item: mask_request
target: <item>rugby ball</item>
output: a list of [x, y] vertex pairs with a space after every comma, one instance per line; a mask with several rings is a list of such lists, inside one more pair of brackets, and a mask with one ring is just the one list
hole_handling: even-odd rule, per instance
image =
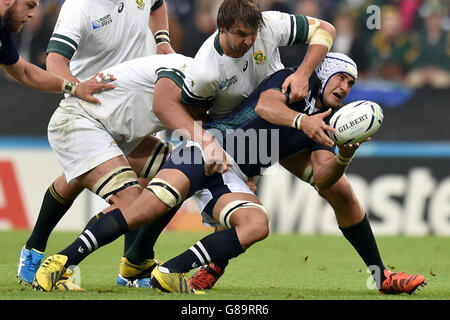
[[383, 119], [383, 112], [381, 107], [377, 103], [366, 100], [360, 100], [348, 104], [342, 107], [336, 112], [332, 116], [329, 123], [336, 131], [330, 136], [336, 144], [352, 144], [364, 141], [366, 139], [376, 133], [381, 126]]

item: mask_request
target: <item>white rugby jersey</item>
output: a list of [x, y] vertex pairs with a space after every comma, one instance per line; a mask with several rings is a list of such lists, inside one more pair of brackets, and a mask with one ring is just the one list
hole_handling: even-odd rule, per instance
[[66, 0], [62, 6], [60, 13], [47, 49], [47, 53], [54, 52], [62, 55], [70, 60], [70, 69], [73, 75], [81, 81], [87, 80], [94, 73], [122, 62], [150, 54], [147, 37], [151, 32], [148, 26], [150, 12], [160, 7], [164, 0]]
[[104, 73], [111, 73], [118, 79], [113, 83], [117, 86], [112, 90], [104, 91], [94, 95], [101, 101], [101, 105], [96, 105], [74, 97], [70, 97], [62, 100], [61, 105], [67, 104], [72, 105], [78, 105], [93, 118], [101, 122], [105, 129], [113, 135], [121, 136], [124, 141], [131, 141], [146, 136], [166, 128], [153, 112], [153, 94], [157, 80], [163, 77], [172, 78], [181, 89], [184, 76], [193, 59], [179, 54], [174, 54], [148, 56], [125, 62], [102, 71]]
[[211, 107], [212, 117], [219, 117], [229, 112], [235, 107], [246, 97], [250, 95], [263, 79], [277, 71], [284, 68], [279, 53], [279, 47], [302, 43], [306, 43], [309, 28], [306, 16], [282, 13], [277, 11], [266, 11], [262, 13], [265, 25], [260, 30], [253, 45], [243, 57], [233, 58], [226, 56], [220, 46], [218, 30], [206, 40], [199, 50], [189, 71], [186, 75], [182, 93], [182, 99], [185, 104], [207, 107]]

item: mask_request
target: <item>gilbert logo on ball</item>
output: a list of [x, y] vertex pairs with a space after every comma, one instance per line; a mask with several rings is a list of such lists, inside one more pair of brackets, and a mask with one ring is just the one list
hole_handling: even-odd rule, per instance
[[381, 126], [384, 117], [382, 109], [378, 104], [372, 101], [362, 100], [353, 102], [342, 107], [334, 114], [330, 120], [330, 125], [336, 130], [330, 137], [338, 144], [350, 144], [362, 142], [378, 131]]

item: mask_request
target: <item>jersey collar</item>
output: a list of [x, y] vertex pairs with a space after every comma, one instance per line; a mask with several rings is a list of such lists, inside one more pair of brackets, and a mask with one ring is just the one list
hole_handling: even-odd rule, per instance
[[214, 39], [214, 47], [218, 53], [218, 54], [222, 56], [224, 54], [223, 50], [220, 45], [219, 37], [220, 33], [221, 32], [217, 31], [217, 34]]

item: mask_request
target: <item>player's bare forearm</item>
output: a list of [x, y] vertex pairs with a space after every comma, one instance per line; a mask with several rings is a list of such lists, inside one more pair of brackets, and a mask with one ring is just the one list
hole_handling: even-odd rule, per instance
[[[286, 96], [279, 91], [274, 89], [270, 89], [262, 93], [255, 109], [255, 111], [260, 117], [269, 122], [278, 125], [292, 127], [303, 131], [305, 134], [316, 142], [331, 147], [335, 144], [324, 131], [328, 130], [332, 131], [335, 130], [324, 122], [324, 118], [331, 114], [331, 109], [324, 113], [311, 116], [304, 114], [300, 114], [286, 105]], [[296, 120], [299, 115], [303, 116], [297, 122]]]
[[322, 20], [313, 18], [308, 18], [310, 23], [313, 23], [309, 19], [314, 19], [314, 21], [319, 23], [318, 27], [315, 31], [308, 35], [308, 41], [310, 44], [306, 54], [299, 67], [296, 72], [303, 75], [307, 76], [309, 78], [314, 70], [323, 60], [330, 49], [336, 36], [336, 31], [332, 24]]
[[295, 72], [285, 79], [282, 86], [282, 92], [286, 93], [290, 87], [289, 98], [291, 102], [299, 101], [307, 96], [309, 88], [309, 78], [317, 66], [321, 63], [332, 46], [336, 33], [334, 27], [330, 24], [322, 20], [316, 18], [308, 17], [309, 30], [306, 41], [309, 45], [307, 52], [301, 63]]
[[[169, 25], [166, 5], [163, 1], [162, 5], [155, 10], [151, 12], [149, 22], [149, 27], [155, 37], [158, 37], [158, 32], [163, 31], [168, 33], [167, 36], [170, 37], [169, 30]], [[156, 50], [158, 54], [167, 54], [175, 52], [171, 46], [169, 38], [168, 41], [158, 43], [158, 40], [154, 39], [157, 41], [157, 50]]]
[[63, 79], [48, 72], [26, 61], [21, 58], [19, 58], [18, 62], [13, 65], [7, 66], [6, 65], [5, 69], [8, 73], [18, 81], [30, 88], [46, 92], [55, 93], [61, 92], [62, 82], [63, 84]]
[[308, 47], [307, 52], [303, 60], [298, 68], [295, 73], [296, 74], [301, 75], [309, 79], [315, 69], [323, 60], [328, 52], [328, 48], [322, 45], [314, 44]]
[[155, 10], [151, 12], [149, 22], [149, 27], [153, 34], [160, 30], [169, 30], [169, 27], [167, 14], [167, 10], [165, 2], [163, 2], [163, 3], [160, 7]]
[[278, 90], [270, 89], [265, 91], [261, 94], [257, 104], [255, 108], [255, 111], [260, 117], [269, 122], [278, 125], [287, 126], [291, 126], [295, 118], [298, 114], [298, 112], [290, 108], [286, 104], [286, 96]]
[[69, 59], [57, 53], [49, 53], [47, 57], [46, 64], [46, 70], [51, 73], [56, 75], [62, 78], [76, 83], [81, 82], [76, 78], [75, 78], [70, 70], [69, 65]]

